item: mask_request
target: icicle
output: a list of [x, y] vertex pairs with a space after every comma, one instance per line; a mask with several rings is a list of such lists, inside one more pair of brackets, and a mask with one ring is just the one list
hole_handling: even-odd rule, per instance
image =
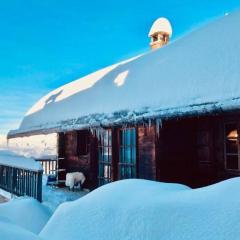
[[92, 135], [94, 136], [95, 135], [94, 131], [95, 133], [95, 129], [91, 126], [90, 125], [89, 129]]
[[148, 130], [150, 131], [152, 123], [151, 124], [151, 119], [149, 119], [148, 122]]
[[97, 128], [96, 131], [96, 135], [99, 140], [100, 140], [101, 136], [101, 132], [102, 128]]
[[143, 117], [143, 124], [144, 128], [147, 128], [147, 125], [145, 119]]
[[162, 128], [162, 122], [161, 118], [157, 118], [159, 119], [156, 119], [156, 127], [157, 137], [161, 136], [160, 135], [160, 128]]

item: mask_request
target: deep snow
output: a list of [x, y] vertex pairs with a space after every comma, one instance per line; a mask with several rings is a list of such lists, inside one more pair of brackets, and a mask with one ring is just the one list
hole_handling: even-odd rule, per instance
[[199, 114], [211, 111], [234, 109], [239, 108], [240, 100], [240, 64], [239, 60], [240, 50], [240, 30], [239, 26], [240, 16], [240, 10], [213, 22], [162, 48], [123, 62], [107, 67], [61, 87], [53, 91], [38, 101], [28, 112], [24, 118], [18, 130], [9, 132], [11, 137], [17, 134], [32, 132], [29, 134], [52, 131], [60, 131], [105, 125], [122, 122], [126, 122], [154, 117], [167, 117], [193, 113]]
[[[28, 231], [13, 223], [13, 222], [6, 218], [0, 216], [0, 239], [3, 240], [40, 240], [40, 238], [36, 235]], [[25, 217], [23, 216], [22, 216], [23, 218]]]
[[238, 240], [240, 235], [240, 223], [239, 219], [240, 213], [240, 178], [236, 178], [207, 187], [194, 190], [188, 188], [182, 185], [168, 184], [144, 180], [124, 180], [109, 184], [97, 189], [79, 200], [73, 202], [62, 204], [56, 211], [46, 226], [40, 234], [41, 238], [48, 238], [50, 235], [52, 240], [63, 239], [74, 240], [78, 239], [85, 240], [97, 240], [101, 239], [108, 240], [121, 240], [125, 239], [134, 240], [201, 240]]
[[[17, 199], [13, 199], [9, 202], [0, 204], [0, 217], [3, 217], [8, 219], [13, 223], [33, 233], [37, 234], [40, 232], [47, 222], [52, 214], [49, 209], [37, 201], [37, 200], [29, 198], [19, 198]], [[1, 236], [0, 239], [2, 240]]]
[[[0, 239], [6, 240], [17, 239], [19, 240], [38, 239], [33, 233], [36, 229], [33, 225], [38, 224], [38, 231], [46, 224], [38, 236], [43, 240], [79, 240], [98, 240], [102, 239], [107, 240], [121, 240], [125, 239], [134, 240], [230, 240], [238, 240], [240, 235], [240, 224], [239, 220], [240, 212], [240, 178], [234, 178], [217, 184], [206, 187], [193, 190], [183, 185], [135, 179], [118, 181], [99, 188], [78, 200], [60, 205], [47, 223], [46, 219], [40, 224], [41, 219], [43, 219], [41, 211], [37, 211], [41, 204], [29, 203], [29, 199], [18, 200], [5, 204], [0, 204]], [[30, 214], [33, 220], [25, 219]]]

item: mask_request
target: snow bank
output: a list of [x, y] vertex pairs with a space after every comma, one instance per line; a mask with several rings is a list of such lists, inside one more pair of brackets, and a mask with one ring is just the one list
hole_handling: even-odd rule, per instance
[[79, 200], [70, 203], [62, 204], [56, 211], [46, 226], [40, 234], [41, 237], [46, 238], [50, 235], [52, 240], [66, 239], [71, 240], [81, 239], [82, 240], [96, 240], [100, 239], [109, 240], [121, 240], [125, 239], [136, 240], [191, 240], [195, 239], [214, 240], [238, 240], [240, 235], [240, 223], [239, 219], [240, 213], [240, 178], [236, 178], [200, 189], [193, 190], [181, 185], [167, 184], [143, 180], [129, 180], [119, 181], [102, 187], [96, 190]]
[[[0, 204], [0, 217], [3, 217], [8, 219], [17, 225], [33, 233], [38, 234], [42, 229], [45, 225], [49, 219], [51, 215], [51, 213], [48, 208], [44, 206], [36, 200], [28, 198], [24, 198], [20, 199], [15, 199], [10, 201], [6, 203]], [[1, 232], [0, 231], [0, 236], [1, 236]], [[0, 237], [1, 240], [3, 239]]]
[[240, 11], [222, 18], [172, 43], [165, 47], [103, 69], [56, 89], [38, 101], [28, 112], [24, 118], [18, 130], [10, 132], [9, 136], [15, 137], [22, 134], [24, 135], [84, 128], [91, 126], [95, 126], [139, 120], [143, 118], [176, 116], [186, 114], [199, 114], [219, 110], [238, 109], [240, 104], [240, 64], [239, 60], [240, 50], [240, 30], [239, 26], [240, 16]]
[[[3, 240], [39, 240], [40, 238], [34, 234], [16, 225], [6, 218], [0, 216], [0, 239]], [[25, 217], [23, 216], [22, 216], [23, 218]]]
[[5, 149], [0, 149], [0, 164], [16, 167], [29, 169], [32, 170], [42, 170], [42, 166], [41, 163], [37, 162], [33, 159], [32, 158], [28, 158], [18, 155], [17, 154]]
[[94, 239], [106, 239], [156, 239], [150, 237], [149, 232], [144, 233], [151, 225], [155, 220], [157, 221], [161, 218], [159, 210], [161, 203], [157, 203], [160, 198], [166, 195], [170, 195], [180, 191], [186, 191], [188, 187], [176, 184], [164, 184], [156, 182], [143, 180], [125, 180], [106, 185], [96, 190], [82, 198], [73, 202], [62, 204], [56, 211], [45, 228], [43, 230], [39, 236], [44, 237], [50, 236], [54, 239]]

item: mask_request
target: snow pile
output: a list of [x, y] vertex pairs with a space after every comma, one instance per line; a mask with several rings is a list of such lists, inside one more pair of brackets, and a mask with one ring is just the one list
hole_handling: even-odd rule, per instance
[[[0, 216], [0, 239], [3, 240], [40, 240], [40, 238], [36, 235], [16, 225], [12, 222], [6, 218]], [[25, 213], [22, 217], [23, 218], [25, 217]]]
[[171, 38], [172, 34], [172, 28], [171, 24], [168, 19], [167, 19], [163, 17], [159, 18], [153, 23], [153, 24], [149, 32], [148, 36], [150, 37], [155, 34], [160, 32], [167, 33], [168, 33]]
[[[29, 198], [23, 198], [21, 199], [14, 199], [6, 203], [0, 204], [0, 217], [3, 217], [8, 219], [13, 223], [33, 233], [38, 234], [42, 229], [45, 225], [49, 219], [51, 215], [51, 213], [48, 208], [44, 206], [36, 200]], [[0, 235], [1, 236], [1, 232]]]
[[108, 67], [61, 87], [53, 91], [44, 97], [29, 110], [22, 122], [18, 130], [10, 132], [9, 136], [15, 136], [48, 132], [69, 130], [109, 124], [139, 120], [146, 118], [157, 117], [161, 118], [186, 114], [201, 114], [206, 112], [226, 110], [239, 108], [240, 100], [240, 64], [239, 60], [240, 50], [240, 30], [239, 26], [240, 16], [240, 11], [222, 18], [174, 42], [163, 48]]
[[17, 154], [5, 149], [0, 149], [0, 164], [8, 166], [10, 166], [27, 169], [34, 170], [42, 170], [42, 166], [41, 163], [37, 162], [33, 159], [31, 158], [27, 158], [23, 156], [17, 155]]
[[50, 235], [52, 240], [66, 239], [71, 240], [81, 239], [82, 240], [96, 240], [100, 239], [109, 240], [120, 240], [124, 239], [139, 240], [190, 240], [194, 239], [215, 240], [238, 240], [240, 235], [240, 224], [239, 220], [240, 212], [240, 178], [236, 178], [214, 185], [199, 189], [193, 190], [181, 185], [161, 183], [143, 180], [128, 180], [120, 181], [101, 187], [79, 200], [73, 202], [62, 204], [56, 211], [39, 236], [47, 239]]

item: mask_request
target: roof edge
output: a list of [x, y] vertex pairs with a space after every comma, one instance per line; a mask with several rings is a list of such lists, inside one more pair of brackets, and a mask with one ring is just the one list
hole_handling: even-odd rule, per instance
[[55, 124], [38, 126], [32, 129], [20, 130], [22, 129], [12, 130], [7, 134], [7, 139], [11, 139], [20, 137], [24, 137], [36, 135], [64, 132], [76, 130], [80, 130], [89, 128], [108, 127], [123, 125], [136, 124], [157, 119], [164, 120], [174, 118], [180, 118], [198, 116], [213, 114], [219, 114], [224, 112], [235, 111], [240, 110], [240, 98], [234, 98], [236, 99], [231, 99], [224, 102], [207, 102], [199, 104], [195, 104], [174, 108], [163, 109], [153, 110], [150, 108], [146, 108], [139, 111], [125, 111], [117, 112], [110, 114], [94, 114], [87, 116], [75, 119], [71, 119], [61, 122]]

